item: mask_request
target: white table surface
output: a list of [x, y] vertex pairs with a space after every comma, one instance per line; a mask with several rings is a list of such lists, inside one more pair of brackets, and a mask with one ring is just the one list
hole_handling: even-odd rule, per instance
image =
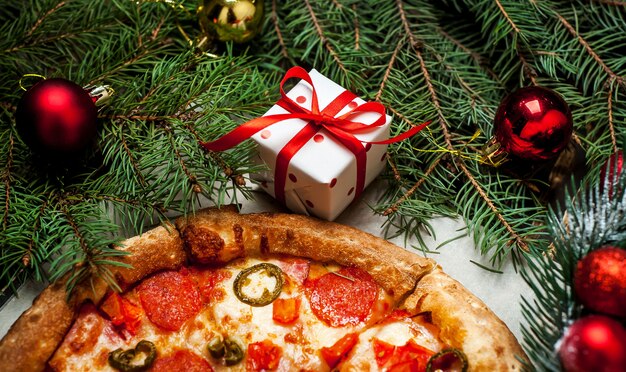
[[[521, 323], [523, 318], [521, 312], [521, 297], [532, 298], [532, 292], [519, 274], [515, 272], [511, 261], [506, 261], [499, 269], [503, 273], [494, 273], [479, 267], [470, 260], [489, 267], [489, 258], [481, 256], [470, 237], [464, 236], [437, 248], [443, 242], [464, 233], [464, 225], [462, 221], [448, 218], [436, 218], [431, 221], [436, 236], [423, 235], [428, 249], [438, 253], [425, 255], [436, 260], [442, 267], [444, 271], [461, 283], [489, 306], [495, 314], [503, 320], [521, 343]], [[387, 218], [373, 214], [368, 205], [374, 203], [382, 185], [374, 182], [363, 194], [362, 199], [355, 202], [339, 216], [336, 222], [352, 226], [375, 235], [382, 236], [382, 226]], [[23, 311], [29, 307], [33, 299], [43, 288], [42, 283], [28, 283], [20, 288], [19, 295], [10, 299], [0, 310], [0, 337], [4, 336], [11, 325]], [[263, 193], [255, 193], [256, 198], [252, 201], [243, 201], [242, 208], [243, 213], [266, 211], [278, 211], [272, 199]], [[424, 256], [420, 250], [416, 250], [413, 246], [420, 247], [415, 238], [405, 241], [403, 235], [389, 240], [397, 245]]]

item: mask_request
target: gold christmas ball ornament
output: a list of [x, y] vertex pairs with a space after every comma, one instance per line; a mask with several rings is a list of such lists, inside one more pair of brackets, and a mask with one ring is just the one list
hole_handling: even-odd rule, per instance
[[201, 0], [201, 4], [197, 10], [202, 31], [209, 36], [222, 42], [231, 41], [238, 43], [243, 43], [248, 41], [255, 37], [260, 31], [263, 25], [264, 9], [264, 0]]

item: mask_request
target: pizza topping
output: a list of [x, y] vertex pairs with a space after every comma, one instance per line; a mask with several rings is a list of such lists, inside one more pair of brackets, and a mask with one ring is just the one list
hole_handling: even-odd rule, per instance
[[199, 292], [193, 281], [186, 275], [173, 271], [167, 271], [155, 275], [145, 281], [138, 287], [141, 303], [150, 321], [159, 327], [166, 330], [175, 331], [179, 329], [186, 321], [196, 315], [201, 307], [201, 300]]
[[466, 372], [468, 369], [468, 363], [467, 358], [463, 352], [457, 349], [451, 348], [447, 348], [437, 353], [430, 358], [427, 364], [426, 371], [429, 372], [440, 371], [453, 372], [451, 371], [460, 372]]
[[308, 277], [310, 268], [310, 261], [300, 258], [282, 258], [278, 263], [278, 265], [287, 276], [291, 279], [297, 284], [302, 285]]
[[285, 324], [285, 325], [294, 323], [299, 317], [299, 310], [301, 302], [300, 298], [288, 298], [284, 299], [280, 298], [273, 301], [273, 308], [272, 319], [276, 322], [280, 324]]
[[140, 324], [141, 320], [141, 311], [140, 307], [132, 303], [115, 292], [113, 292], [104, 300], [99, 309], [104, 312], [109, 318], [114, 326], [128, 331], [131, 335], [135, 335]]
[[162, 358], [158, 358], [150, 371], [153, 372], [213, 372], [213, 369], [207, 361], [193, 352], [188, 350], [177, 350], [172, 354]]
[[65, 343], [73, 353], [86, 353], [93, 349], [97, 342], [100, 335], [105, 327], [104, 320], [98, 313], [94, 305], [90, 303], [87, 303], [81, 307], [80, 313], [76, 321], [70, 330], [65, 340]]
[[224, 299], [226, 292], [218, 284], [232, 277], [231, 271], [219, 268], [218, 269], [214, 269], [191, 267], [189, 271], [193, 280], [199, 288], [202, 299], [205, 304], [210, 304]]
[[111, 366], [121, 371], [128, 372], [143, 371], [149, 368], [153, 363], [156, 357], [156, 347], [152, 342], [145, 340], [140, 340], [134, 349], [130, 349], [125, 351], [119, 348], [109, 354], [108, 361]]
[[354, 347], [358, 340], [358, 334], [354, 333], [349, 333], [337, 341], [336, 343], [329, 347], [322, 347], [321, 352], [323, 358], [331, 369], [335, 368], [341, 361]]
[[330, 272], [312, 281], [307, 281], [308, 292], [312, 310], [317, 317], [334, 327], [349, 325], [355, 325], [365, 320], [370, 314], [374, 303], [378, 295], [379, 288], [368, 273], [358, 268], [344, 268], [336, 272]]
[[380, 324], [385, 324], [404, 320], [412, 317], [411, 314], [407, 311], [403, 309], [395, 309], [389, 313], [377, 323]]
[[228, 366], [232, 366], [238, 364], [243, 358], [244, 354], [241, 348], [238, 343], [231, 339], [227, 338], [223, 340], [222, 337], [217, 336], [212, 339], [208, 344], [207, 348], [212, 358], [220, 360], [223, 360], [224, 364]]
[[248, 347], [248, 354], [246, 364], [246, 370], [251, 371], [276, 370], [280, 362], [280, 359], [282, 355], [282, 348], [279, 346], [274, 344], [269, 340], [263, 340], [265, 341], [252, 343]]
[[221, 337], [217, 336], [210, 340], [207, 346], [208, 351], [212, 358], [217, 359], [218, 359], [222, 358], [225, 354], [225, 348], [224, 343]]
[[224, 358], [225, 364], [228, 366], [236, 365], [242, 360], [244, 355], [243, 351], [237, 342], [231, 339], [225, 339], [224, 342], [225, 353]]
[[243, 270], [237, 275], [233, 284], [233, 289], [235, 294], [239, 300], [249, 305], [258, 307], [267, 305], [271, 303], [280, 295], [283, 285], [283, 272], [278, 266], [268, 263], [260, 263]]
[[375, 338], [373, 341], [373, 347], [377, 364], [379, 368], [386, 370], [426, 371], [428, 361], [434, 352], [419, 345], [411, 339], [404, 346], [398, 346], [390, 344]]

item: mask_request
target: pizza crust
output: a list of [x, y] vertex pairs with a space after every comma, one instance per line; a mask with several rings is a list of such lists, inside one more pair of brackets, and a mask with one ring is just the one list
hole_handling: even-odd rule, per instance
[[182, 241], [179, 234], [174, 225], [169, 223], [148, 231], [141, 235], [129, 238], [122, 243], [119, 249], [131, 253], [120, 260], [133, 268], [111, 268], [118, 284], [124, 290], [136, 283], [145, 277], [157, 271], [169, 269], [176, 269], [183, 265], [186, 261], [187, 257], [183, 249]]
[[[121, 287], [126, 289], [152, 273], [167, 269], [177, 269], [188, 260], [203, 263], [225, 263], [239, 257], [272, 254], [284, 254], [303, 257], [323, 262], [334, 262], [346, 266], [355, 266], [368, 272], [395, 300], [414, 313], [430, 312], [434, 323], [440, 328], [443, 341], [464, 351], [470, 363], [470, 371], [487, 370], [493, 371], [520, 370], [520, 363], [517, 358], [527, 359], [521, 348], [506, 326], [477, 298], [442, 271], [433, 260], [418, 256], [377, 237], [351, 227], [299, 215], [266, 213], [242, 215], [233, 207], [201, 210], [194, 215], [176, 220], [174, 225], [168, 224], [124, 241], [119, 249], [131, 253], [119, 260], [132, 265], [133, 269], [110, 267]], [[65, 298], [65, 280], [54, 283], [42, 292], [30, 308], [16, 322], [0, 342], [0, 364], [13, 366], [15, 371], [42, 371], [75, 319], [79, 306], [87, 299], [98, 305], [107, 288], [103, 281], [93, 277], [89, 283], [79, 286], [69, 302]]]
[[441, 330], [439, 336], [441, 340], [453, 347], [465, 351], [470, 366], [469, 371], [517, 371], [522, 370], [521, 360], [527, 360], [523, 350], [506, 325], [481, 301], [458, 282], [443, 272], [439, 266], [436, 269], [421, 278], [413, 293], [406, 299], [403, 306], [411, 313], [417, 313], [430, 312], [433, 323]]
[[75, 302], [66, 302], [65, 281], [58, 281], [49, 286], [35, 299], [31, 308], [24, 312], [16, 322], [12, 325], [7, 334], [0, 343], [0, 366], [17, 366], [16, 371], [32, 371], [41, 370], [49, 357], [59, 345], [74, 319]]

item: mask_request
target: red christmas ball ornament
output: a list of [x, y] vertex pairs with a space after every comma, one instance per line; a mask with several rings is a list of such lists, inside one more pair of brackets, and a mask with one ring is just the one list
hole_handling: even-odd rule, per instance
[[623, 154], [621, 150], [612, 154], [607, 160], [601, 169], [601, 178], [603, 182], [607, 174], [607, 169], [610, 180], [614, 180], [615, 178], [621, 174], [623, 167]]
[[519, 89], [506, 97], [501, 103], [496, 113], [494, 123], [494, 138], [500, 145], [500, 150], [521, 159], [543, 161], [556, 157], [569, 143], [573, 130], [572, 116], [568, 105], [558, 93], [546, 88], [533, 86]]
[[574, 291], [579, 301], [587, 308], [593, 311], [626, 318], [626, 250], [610, 246], [605, 246], [592, 251], [577, 263], [574, 275]]
[[39, 81], [25, 93], [18, 104], [16, 112], [16, 124], [18, 132], [24, 141], [33, 151], [51, 160], [62, 158], [75, 154], [85, 149], [93, 140], [97, 131], [97, 111], [94, 101], [87, 91], [80, 86], [70, 81], [59, 78], [53, 78]]
[[626, 372], [626, 330], [621, 323], [611, 318], [600, 315], [591, 315], [577, 320], [566, 330], [559, 347], [558, 352], [564, 372]]
[[623, 167], [623, 155], [622, 151], [618, 151], [610, 156], [602, 167], [600, 173], [600, 184], [603, 188], [606, 182], [607, 182], [606, 178], [608, 173], [609, 196], [613, 196], [613, 187], [618, 181], [619, 175], [621, 174]]

